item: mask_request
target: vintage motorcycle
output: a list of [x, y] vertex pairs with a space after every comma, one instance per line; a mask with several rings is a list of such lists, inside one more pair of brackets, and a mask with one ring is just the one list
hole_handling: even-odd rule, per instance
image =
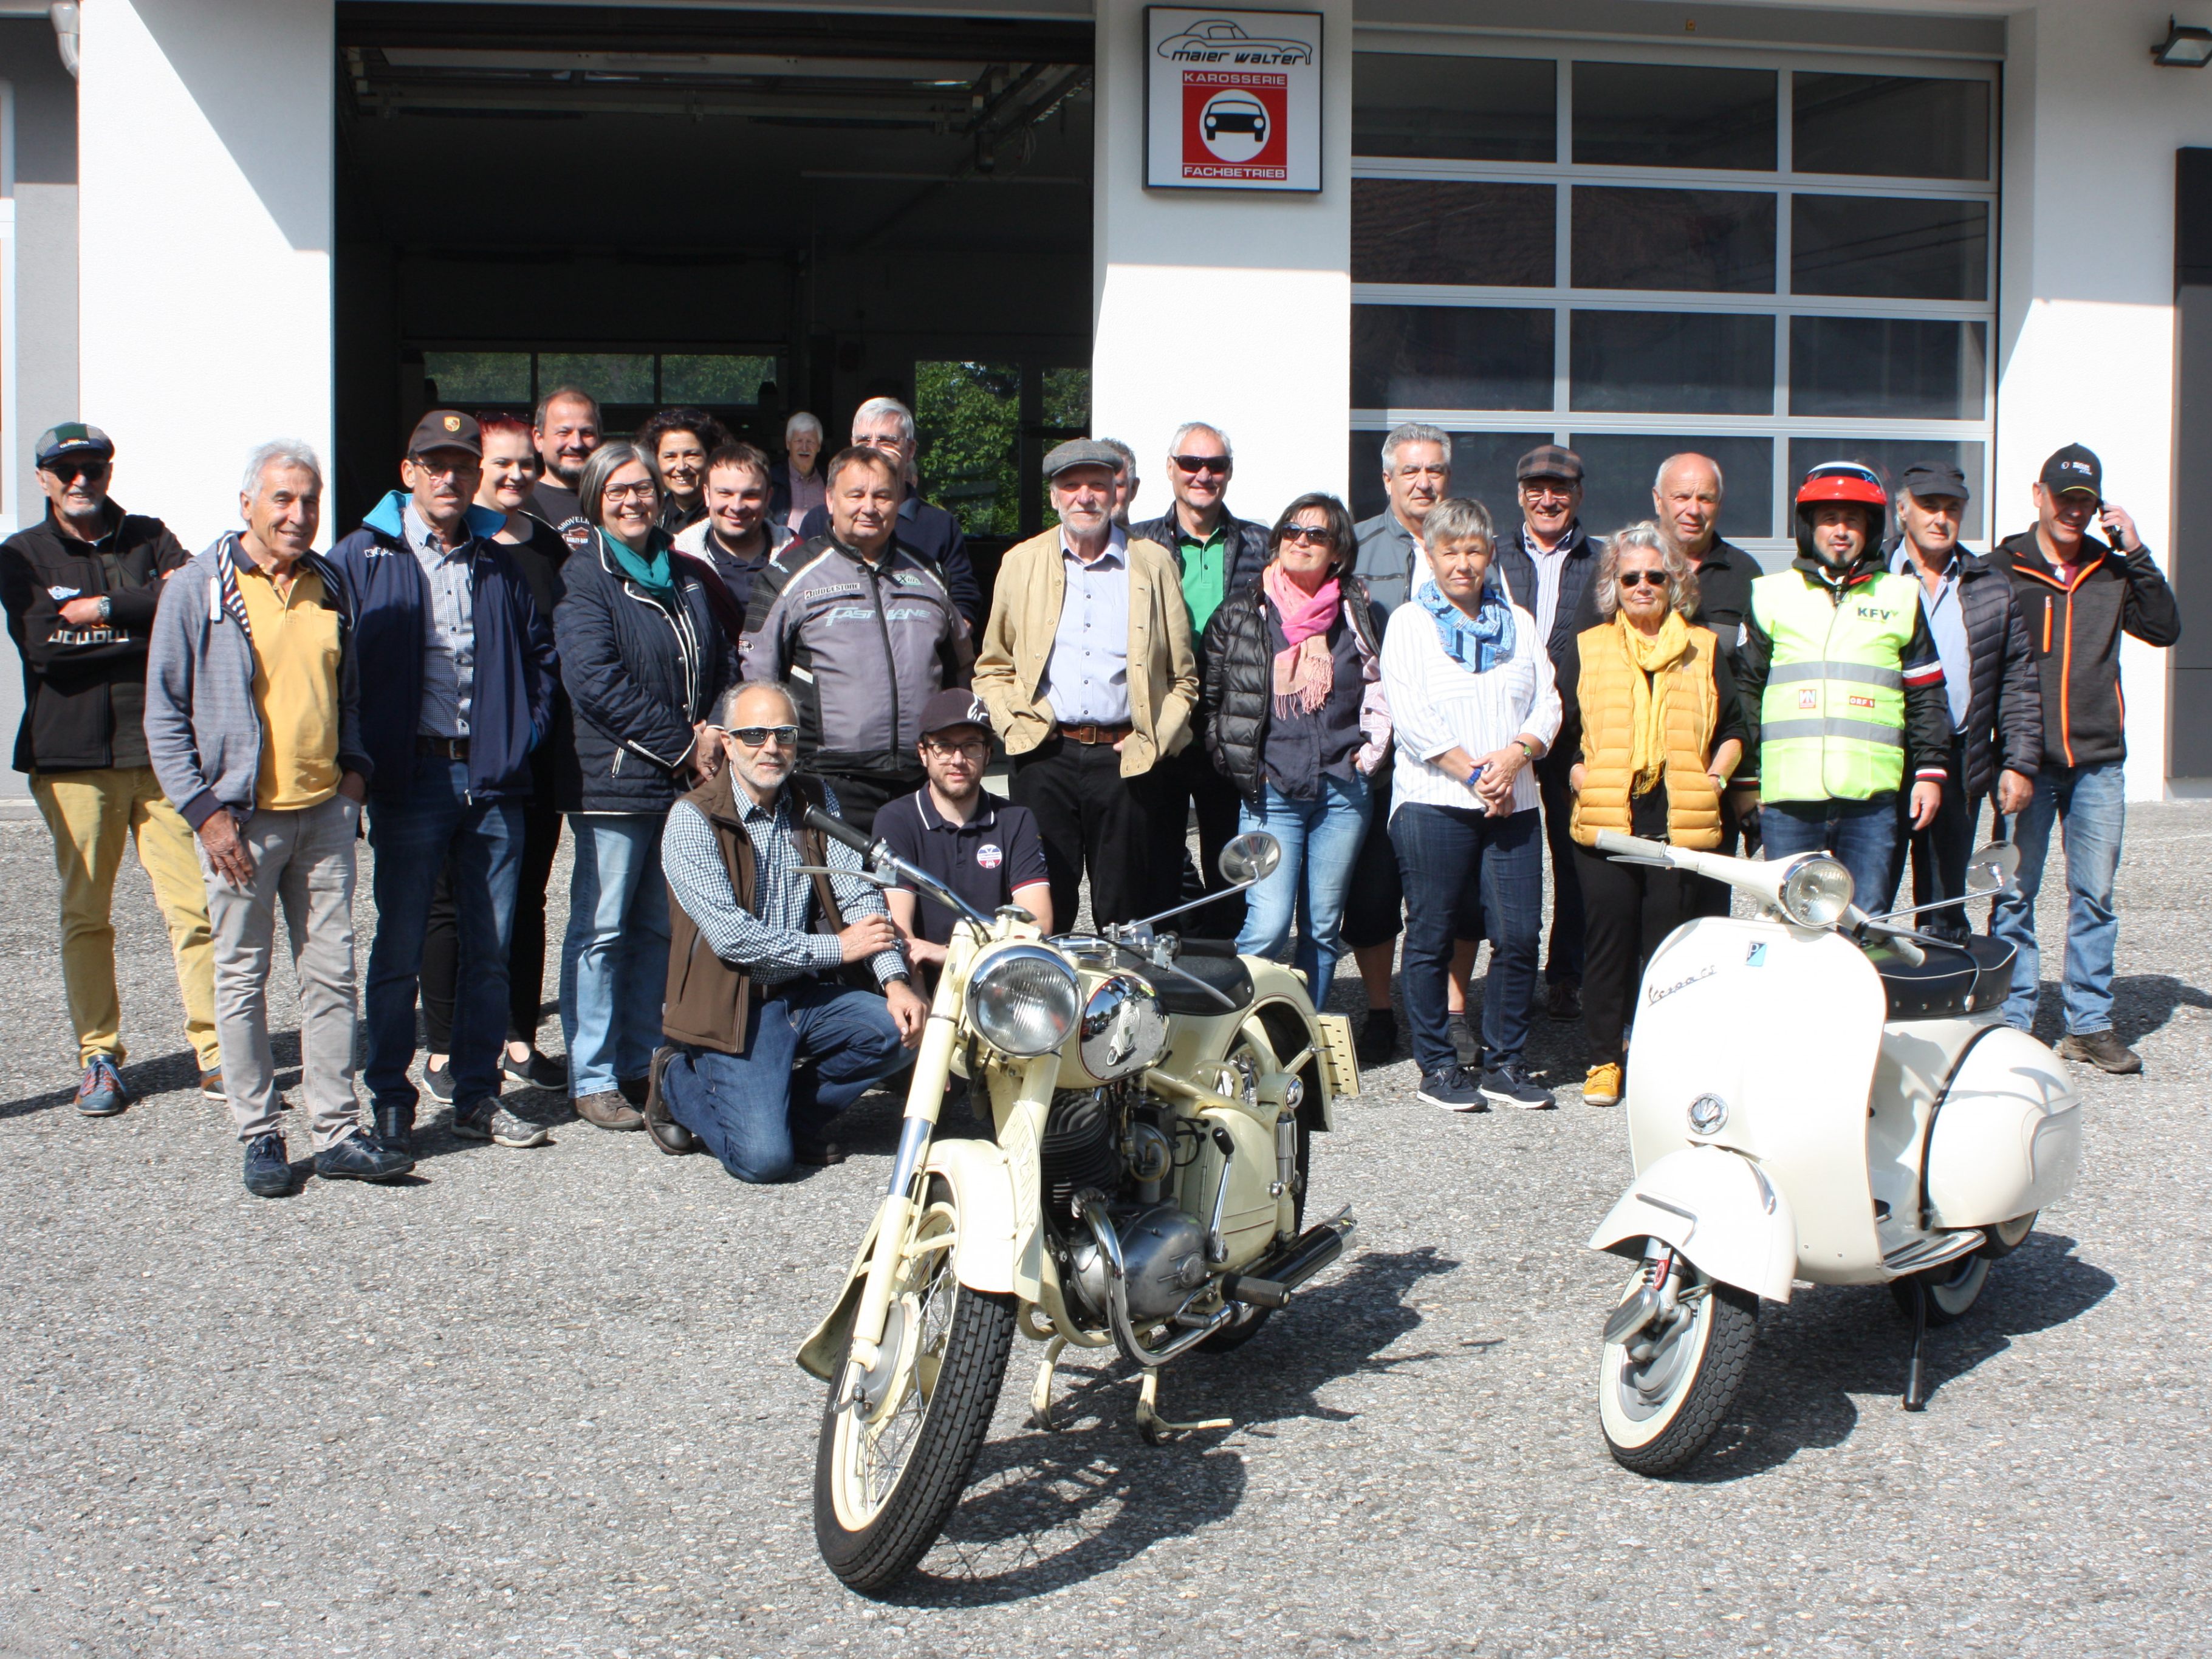
[[1636, 1178], [1589, 1243], [1639, 1264], [1603, 1329], [1599, 1414], [1612, 1455], [1632, 1471], [1662, 1476], [1686, 1464], [1717, 1430], [1752, 1354], [1760, 1299], [1787, 1303], [1794, 1284], [1887, 1284], [1913, 1322], [1904, 1406], [1920, 1409], [1924, 1329], [1966, 1313], [1997, 1261], [2026, 1239], [2039, 1211], [2073, 1188], [2081, 1160], [2081, 1109], [2067, 1068], [2047, 1047], [1998, 1019], [2010, 982], [2011, 947], [1985, 936], [1954, 943], [1914, 929], [1914, 915], [2003, 892], [2017, 866], [2017, 848], [1998, 842], [1974, 856], [1964, 896], [1870, 918], [1856, 907], [1849, 871], [1825, 853], [1756, 862], [1601, 831], [1595, 847], [1619, 860], [1686, 870], [1729, 884], [1764, 907], [1759, 918], [1701, 918], [1675, 931], [1655, 952], [1644, 977], [1630, 1047], [1626, 1103]]
[[[882, 1589], [908, 1571], [934, 1541], [967, 1483], [991, 1420], [1016, 1332], [1046, 1345], [1030, 1400], [1035, 1419], [1049, 1430], [1054, 1369], [1067, 1346], [1114, 1347], [1142, 1370], [1136, 1425], [1147, 1440], [1224, 1423], [1171, 1424], [1157, 1412], [1158, 1367], [1195, 1347], [1220, 1352], [1243, 1345], [1295, 1290], [1340, 1256], [1355, 1227], [1348, 1212], [1304, 1226], [1310, 1133], [1332, 1127], [1334, 1102], [1359, 1090], [1348, 1020], [1316, 1014], [1301, 979], [1285, 967], [1155, 930], [1206, 899], [1099, 933], [1043, 939], [1028, 912], [1008, 906], [990, 915], [841, 820], [810, 810], [808, 823], [863, 854], [872, 882], [915, 886], [958, 917], [920, 1046], [887, 1190], [833, 1309], [800, 1350], [799, 1364], [830, 1385], [819, 1431], [813, 1502], [817, 1546], [840, 1579], [861, 1592]], [[1221, 854], [1220, 870], [1237, 891], [1265, 878], [1280, 858], [1273, 836], [1239, 836]], [[988, 1107], [992, 1139], [938, 1135], [939, 1110], [956, 1075]]]

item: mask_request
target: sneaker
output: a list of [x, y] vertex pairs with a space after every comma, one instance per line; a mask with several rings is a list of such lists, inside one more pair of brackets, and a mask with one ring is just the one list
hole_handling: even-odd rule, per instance
[[293, 1189], [293, 1176], [283, 1135], [272, 1133], [258, 1136], [247, 1143], [244, 1153], [243, 1182], [246, 1191], [265, 1199], [289, 1195]]
[[2118, 1039], [2115, 1032], [2109, 1029], [2100, 1032], [2065, 1036], [2057, 1048], [2057, 1054], [2067, 1060], [2086, 1061], [2109, 1073], [2125, 1075], [2142, 1072], [2142, 1058]]
[[104, 1054], [96, 1054], [85, 1065], [76, 1097], [76, 1106], [82, 1115], [96, 1118], [123, 1113], [132, 1102], [113, 1060]]
[[1623, 1083], [1623, 1068], [1618, 1065], [1607, 1063], [1591, 1066], [1583, 1087], [1583, 1098], [1585, 1103], [1595, 1107], [1611, 1107], [1620, 1103]]
[[1581, 1019], [1583, 1012], [1580, 986], [1573, 981], [1559, 981], [1547, 986], [1544, 1006], [1547, 1015], [1555, 1021], [1571, 1022]]
[[424, 1080], [428, 1091], [439, 1101], [450, 1103], [454, 1099], [455, 1088], [448, 1055], [447, 1065], [434, 1066], [426, 1059], [424, 1067]]
[[641, 1113], [629, 1103], [617, 1090], [601, 1090], [574, 1097], [573, 1107], [580, 1117], [604, 1129], [623, 1131], [641, 1129], [644, 1121]]
[[547, 1056], [533, 1048], [526, 1060], [518, 1061], [502, 1051], [501, 1070], [508, 1077], [532, 1086], [551, 1089], [564, 1088], [568, 1079], [568, 1066], [564, 1058]]
[[204, 1098], [218, 1103], [228, 1102], [221, 1067], [217, 1066], [199, 1071], [199, 1089]]
[[1418, 1100], [1455, 1112], [1470, 1113], [1487, 1111], [1487, 1106], [1474, 1075], [1463, 1066], [1455, 1066], [1441, 1072], [1424, 1075], [1416, 1095]]
[[1525, 1067], [1517, 1063], [1506, 1063], [1490, 1068], [1482, 1073], [1479, 1088], [1483, 1097], [1496, 1103], [1528, 1109], [1548, 1109], [1557, 1104], [1552, 1094], [1533, 1081]]
[[1377, 1066], [1389, 1062], [1395, 1058], [1398, 1038], [1398, 1027], [1393, 1009], [1384, 1008], [1368, 1010], [1356, 1040], [1357, 1058], [1362, 1066]]
[[415, 1166], [412, 1153], [386, 1145], [368, 1136], [356, 1133], [315, 1154], [314, 1171], [322, 1179], [353, 1179], [374, 1182], [389, 1181], [407, 1174]]
[[503, 1107], [497, 1099], [486, 1099], [470, 1108], [456, 1108], [453, 1116], [452, 1131], [458, 1138], [494, 1143], [516, 1148], [533, 1147], [545, 1144], [550, 1139], [550, 1127], [525, 1121]]

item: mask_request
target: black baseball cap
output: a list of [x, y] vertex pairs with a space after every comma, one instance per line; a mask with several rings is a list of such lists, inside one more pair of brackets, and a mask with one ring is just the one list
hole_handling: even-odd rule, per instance
[[2039, 481], [2054, 495], [2085, 491], [2101, 501], [2101, 462], [2094, 452], [2077, 442], [2057, 451], [2045, 461]]
[[112, 441], [103, 430], [83, 422], [64, 422], [50, 428], [40, 435], [34, 447], [35, 466], [43, 469], [59, 460], [75, 459], [112, 459], [114, 451]]
[[422, 418], [410, 438], [407, 453], [410, 456], [424, 454], [440, 448], [459, 449], [480, 459], [482, 455], [481, 429], [475, 417], [453, 410], [434, 410]]
[[1953, 498], [1963, 502], [1972, 499], [1964, 473], [1958, 467], [1947, 462], [1931, 460], [1914, 464], [1905, 470], [1900, 481], [1900, 488], [1907, 493], [1917, 496]]
[[1582, 460], [1574, 452], [1559, 446], [1547, 444], [1537, 447], [1522, 456], [1516, 465], [1516, 482], [1536, 478], [1552, 478], [1578, 484], [1583, 481], [1584, 471]]
[[994, 731], [988, 707], [967, 688], [948, 688], [933, 694], [922, 710], [919, 730], [925, 737], [957, 726], [977, 726], [988, 734]]

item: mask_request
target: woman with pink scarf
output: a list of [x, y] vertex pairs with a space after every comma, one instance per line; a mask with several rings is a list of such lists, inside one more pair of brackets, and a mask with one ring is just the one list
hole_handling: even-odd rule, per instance
[[1269, 559], [1258, 582], [1224, 600], [1206, 627], [1200, 723], [1212, 761], [1243, 797], [1240, 830], [1267, 830], [1282, 844], [1282, 860], [1272, 876], [1249, 892], [1245, 923], [1236, 944], [1238, 952], [1288, 961], [1305, 975], [1316, 1008], [1325, 1006], [1342, 945], [1340, 934], [1345, 896], [1371, 811], [1368, 777], [1390, 750], [1391, 727], [1380, 678], [1380, 638], [1364, 584], [1351, 571], [1358, 544], [1351, 516], [1337, 497], [1315, 492], [1292, 501], [1270, 532]]

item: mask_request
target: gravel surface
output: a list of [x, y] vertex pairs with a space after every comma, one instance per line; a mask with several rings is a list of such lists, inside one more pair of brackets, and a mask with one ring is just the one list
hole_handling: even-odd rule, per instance
[[[1621, 1116], [1583, 1107], [1573, 1034], [1541, 1025], [1534, 1057], [1563, 1088], [1561, 1110], [1454, 1118], [1413, 1103], [1409, 1063], [1382, 1068], [1315, 1155], [1315, 1206], [1354, 1205], [1363, 1226], [1352, 1254], [1238, 1356], [1188, 1359], [1167, 1373], [1164, 1409], [1237, 1425], [1157, 1450], [1137, 1440], [1128, 1368], [1077, 1358], [1062, 1370], [1060, 1434], [1023, 1422], [1035, 1348], [1019, 1343], [997, 1423], [949, 1535], [901, 1595], [874, 1603], [843, 1592], [815, 1556], [809, 1495], [821, 1390], [790, 1359], [835, 1289], [875, 1201], [895, 1136], [890, 1103], [862, 1103], [848, 1164], [770, 1190], [567, 1119], [545, 1150], [465, 1146], [434, 1129], [416, 1181], [388, 1189], [309, 1181], [288, 1201], [246, 1196], [226, 1114], [195, 1092], [157, 911], [134, 864], [118, 896], [131, 1084], [147, 1096], [119, 1120], [81, 1120], [54, 952], [54, 873], [40, 825], [0, 825], [7, 1068], [0, 1090], [0, 1654], [219, 1655], [1151, 1654], [1249, 1644], [1260, 1652], [2085, 1654], [2195, 1651], [2206, 1615], [2208, 1382], [2180, 1351], [2205, 1250], [2212, 1142], [2201, 1090], [2212, 1006], [2212, 811], [2137, 808], [2121, 884], [2120, 1030], [2145, 1053], [2146, 1078], [2087, 1077], [2088, 1154], [2082, 1187], [1994, 1277], [1978, 1308], [1929, 1340], [1935, 1395], [1924, 1417], [1899, 1413], [1906, 1328], [1881, 1288], [1808, 1290], [1764, 1322], [1751, 1375], [1715, 1448], [1682, 1480], [1651, 1483], [1615, 1467], [1600, 1439], [1593, 1389], [1598, 1329], [1621, 1272], [1582, 1243], [1630, 1174]], [[518, 1110], [565, 1115], [553, 1097], [520, 1095]]]

